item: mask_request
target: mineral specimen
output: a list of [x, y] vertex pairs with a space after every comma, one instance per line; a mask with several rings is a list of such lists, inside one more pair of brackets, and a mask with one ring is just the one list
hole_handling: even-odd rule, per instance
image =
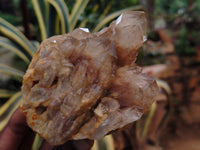
[[140, 67], [136, 66], [135, 62], [138, 50], [146, 39], [146, 21], [144, 12], [137, 11], [135, 12], [129, 11], [123, 13], [117, 20], [112, 22], [109, 27], [105, 28], [97, 33], [90, 33], [87, 29], [79, 28], [70, 33], [63, 35], [54, 36], [43, 41], [38, 51], [33, 58], [31, 63], [24, 77], [22, 89], [23, 95], [23, 101], [21, 107], [26, 116], [28, 125], [41, 136], [47, 140], [50, 144], [57, 145], [62, 144], [68, 140], [73, 139], [99, 139], [111, 132], [137, 120], [141, 117], [144, 112], [148, 111], [158, 90], [155, 80], [142, 73]]

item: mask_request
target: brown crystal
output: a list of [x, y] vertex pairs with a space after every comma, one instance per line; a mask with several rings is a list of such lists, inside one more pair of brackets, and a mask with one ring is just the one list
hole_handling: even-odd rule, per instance
[[68, 140], [73, 139], [99, 139], [110, 132], [123, 127], [128, 124], [139, 119], [144, 112], [148, 111], [158, 90], [156, 83], [153, 79], [142, 73], [142, 69], [135, 65], [137, 51], [142, 45], [146, 37], [146, 21], [144, 12], [135, 11], [137, 12], [128, 11], [123, 13], [117, 20], [112, 22], [109, 27], [105, 28], [97, 33], [91, 33], [86, 31], [86, 29], [79, 28], [70, 33], [63, 35], [54, 36], [43, 41], [38, 51], [33, 58], [31, 63], [24, 77], [22, 89], [23, 95], [23, 101], [21, 107], [27, 118], [27, 122], [30, 127], [49, 142], [54, 145], [62, 144]]

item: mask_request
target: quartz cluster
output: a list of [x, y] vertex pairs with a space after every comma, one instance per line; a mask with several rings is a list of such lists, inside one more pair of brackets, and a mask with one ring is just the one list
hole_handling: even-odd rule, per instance
[[33, 58], [29, 66], [23, 79], [23, 84], [22, 88], [23, 98], [21, 109], [26, 115], [28, 125], [41, 136], [47, 140], [50, 144], [57, 145], [62, 144], [68, 140], [73, 139], [99, 139], [115, 130], [123, 127], [139, 119], [144, 112], [148, 111], [158, 90], [155, 80], [145, 74], [141, 73], [142, 69], [135, 64], [135, 62], [138, 50], [146, 39], [146, 28], [147, 24], [144, 12], [136, 11], [128, 11], [121, 14], [119, 18], [111, 23], [109, 27], [103, 29], [97, 33], [90, 33], [87, 29], [79, 28], [70, 33], [62, 35], [54, 36], [43, 41], [39, 49]]

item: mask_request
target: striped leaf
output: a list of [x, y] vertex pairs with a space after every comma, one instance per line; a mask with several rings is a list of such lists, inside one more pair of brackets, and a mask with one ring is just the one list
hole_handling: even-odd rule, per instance
[[4, 105], [0, 107], [0, 132], [2, 131], [7, 124], [10, 118], [13, 113], [18, 107], [20, 104], [22, 100], [22, 97], [21, 92], [18, 92], [12, 96]]
[[40, 46], [40, 42], [36, 41], [31, 41], [32, 44], [35, 48], [36, 49], [38, 50]]
[[19, 77], [21, 80], [23, 78], [24, 72], [18, 70], [4, 64], [0, 64], [0, 72], [3, 73], [17, 77]]
[[15, 92], [3, 89], [0, 89], [0, 98], [8, 98], [12, 96]]
[[60, 17], [59, 19], [59, 15], [58, 17], [56, 10], [53, 5], [50, 5], [49, 10], [49, 16], [48, 31], [48, 37], [50, 37], [56, 35], [61, 34]]
[[103, 18], [100, 22], [96, 27], [94, 30], [94, 32], [96, 32], [100, 30], [101, 28], [114, 19], [119, 16], [122, 12], [130, 10], [137, 10], [142, 9], [142, 6], [134, 6], [132, 7], [131, 7], [117, 11], [113, 13], [112, 13], [109, 15]]
[[68, 32], [69, 30], [69, 12], [67, 7], [64, 1], [65, 0], [48, 0], [49, 3], [55, 8], [58, 15], [60, 19], [61, 23], [61, 33], [63, 34]]
[[56, 34], [55, 27], [56, 29], [56, 22], [57, 24], [56, 20], [58, 17], [57, 18], [57, 13], [55, 9], [52, 5], [49, 5], [49, 15], [48, 19], [49, 17], [48, 22], [48, 37], [50, 37]]
[[70, 31], [72, 31], [75, 27], [82, 12], [83, 12], [87, 5], [89, 1], [90, 0], [76, 0], [76, 2], [73, 8], [70, 18]]
[[36, 14], [40, 29], [41, 33], [42, 39], [43, 40], [47, 38], [47, 30], [46, 26], [47, 28], [46, 18], [45, 13], [46, 15], [46, 9], [45, 9], [46, 7], [45, 0], [32, 0], [33, 6]]
[[30, 56], [33, 56], [34, 54], [37, 50], [38, 49], [35, 49], [28, 39], [15, 27], [6, 21], [4, 19], [0, 18], [0, 33], [1, 33], [5, 36], [6, 36], [14, 41], [18, 44], [25, 49]]
[[28, 63], [30, 63], [30, 61], [28, 57], [23, 53], [22, 49], [20, 49], [20, 47], [13, 42], [6, 38], [0, 36], [0, 46], [6, 47], [6, 48], [14, 53], [18, 56], [23, 60]]

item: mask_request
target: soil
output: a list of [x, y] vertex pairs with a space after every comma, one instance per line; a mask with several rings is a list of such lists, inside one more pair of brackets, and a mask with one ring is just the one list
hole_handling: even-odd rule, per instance
[[163, 147], [165, 147], [165, 150], [200, 150], [200, 125], [185, 125], [181, 127], [180, 127], [175, 135], [171, 133], [167, 134], [164, 140], [163, 138]]

